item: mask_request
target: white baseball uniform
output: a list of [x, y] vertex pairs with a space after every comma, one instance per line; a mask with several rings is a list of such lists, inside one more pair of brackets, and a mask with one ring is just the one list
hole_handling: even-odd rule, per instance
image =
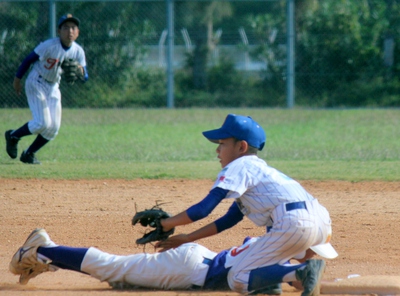
[[297, 182], [275, 169], [268, 166], [266, 162], [255, 155], [241, 156], [227, 165], [219, 174], [212, 188], [219, 187], [229, 191], [226, 197], [235, 199], [241, 211], [245, 215], [258, 226], [272, 227], [269, 231], [258, 240], [246, 248], [246, 252], [236, 252], [235, 256], [228, 257], [225, 264], [226, 269], [231, 267], [228, 276], [229, 285], [232, 290], [242, 293], [248, 292], [248, 287], [250, 271], [262, 267], [277, 264], [283, 264], [298, 254], [303, 252], [312, 246], [322, 244], [329, 241], [331, 232], [331, 220], [327, 210]]
[[81, 46], [74, 41], [69, 49], [64, 49], [59, 38], [53, 38], [40, 43], [34, 50], [40, 59], [34, 63], [31, 71], [26, 79], [25, 88], [29, 106], [32, 113], [32, 119], [28, 124], [29, 129], [32, 134], [41, 134], [45, 139], [50, 140], [54, 139], [59, 130], [61, 122], [61, 95], [59, 87], [62, 72], [61, 65], [64, 60], [70, 58], [78, 60], [82, 67], [86, 67], [85, 53]]
[[118, 283], [126, 283], [130, 285], [141, 287], [163, 289], [188, 289], [194, 286], [203, 286], [209, 267], [210, 266], [203, 262], [205, 258], [211, 259], [215, 257], [215, 253], [200, 245], [193, 243], [188, 243], [177, 248], [169, 250], [165, 252], [149, 254], [145, 253], [123, 256], [109, 254], [93, 247], [89, 248], [82, 262], [81, 270], [102, 281], [106, 281], [113, 284]]
[[[108, 282], [111, 286], [119, 288], [150, 288], [167, 290], [172, 289], [199, 289], [203, 287], [214, 290], [229, 289], [227, 283], [227, 275], [230, 267], [240, 254], [249, 250], [249, 246], [258, 241], [261, 237], [247, 237], [242, 246], [223, 251], [218, 254], [196, 243], [187, 243], [160, 253], [142, 253], [130, 255], [115, 255], [100, 250], [94, 247], [87, 248], [76, 248], [59, 246], [52, 242], [47, 246], [38, 250], [38, 258], [44, 261], [53, 260], [48, 271], [55, 271], [68, 265], [71, 270], [71, 262], [77, 263], [82, 251], [86, 249], [82, 260], [79, 264], [79, 270], [101, 281]], [[50, 258], [43, 255], [45, 249], [52, 250]], [[68, 255], [59, 255], [68, 249]], [[56, 247], [61, 247], [61, 250]]]
[[227, 281], [231, 289], [240, 293], [248, 293], [250, 272], [266, 266], [280, 265], [290, 266], [289, 260], [303, 253], [312, 246], [323, 244], [330, 239], [331, 227], [331, 222], [328, 211], [297, 182], [271, 167], [255, 155], [239, 157], [226, 166], [219, 174], [212, 188], [219, 187], [230, 191], [225, 198], [234, 198], [242, 212], [258, 226], [262, 226], [270, 228], [265, 235], [255, 238], [248, 239], [243, 245], [217, 254], [197, 244], [185, 244], [165, 252], [152, 254], [139, 254], [128, 256], [118, 256], [105, 253], [94, 248], [90, 248], [83, 259], [81, 270], [103, 281], [114, 283], [119, 282], [144, 287], [168, 289], [176, 288], [187, 289], [194, 285], [217, 289]]

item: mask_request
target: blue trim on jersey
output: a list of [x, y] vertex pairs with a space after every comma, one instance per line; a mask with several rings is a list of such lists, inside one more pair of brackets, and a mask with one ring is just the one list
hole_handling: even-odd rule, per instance
[[72, 45], [68, 47], [69, 46], [64, 45], [61, 40], [60, 38], [60, 43], [62, 47], [65, 51], [68, 51], [72, 46]]
[[226, 196], [229, 191], [218, 187], [214, 188], [213, 188], [205, 198], [197, 204], [192, 206], [186, 210], [186, 212], [188, 216], [193, 222], [204, 218], [208, 216], [213, 210]]
[[233, 202], [233, 203], [226, 214], [214, 222], [216, 225], [218, 233], [232, 227], [238, 223], [242, 220], [244, 216], [242, 212], [240, 210], [236, 202]]
[[89, 77], [86, 66], [84, 68], [83, 66], [84, 72], [84, 78], [83, 76], [84, 80], [83, 82], [84, 82], [88, 81]]
[[19, 67], [17, 72], [16, 75], [17, 78], [21, 79], [25, 74], [28, 70], [31, 65], [32, 64], [39, 60], [39, 55], [34, 51], [32, 51], [23, 61]]
[[287, 274], [304, 266], [306, 266], [306, 262], [301, 264], [288, 266], [276, 264], [269, 266], [262, 267], [251, 271], [249, 278], [248, 291], [250, 292], [261, 289], [274, 284], [280, 283], [283, 281], [283, 277]]
[[224, 250], [216, 255], [213, 259], [208, 265], [210, 266], [208, 271], [206, 277], [203, 289], [214, 290], [229, 290], [229, 284], [228, 286], [227, 276], [230, 268], [225, 268], [226, 256], [229, 250]]

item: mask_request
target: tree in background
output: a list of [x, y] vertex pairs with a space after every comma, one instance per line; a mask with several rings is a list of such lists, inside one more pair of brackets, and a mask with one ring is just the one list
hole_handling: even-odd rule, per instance
[[[322, 106], [358, 105], [369, 104], [374, 100], [380, 100], [376, 96], [372, 97], [365, 93], [371, 93], [371, 81], [373, 80], [379, 83], [379, 77], [384, 77], [386, 70], [383, 63], [384, 56], [383, 49], [383, 43], [386, 33], [390, 30], [394, 36], [399, 37], [398, 15], [398, 0], [369, 0], [357, 1], [339, 0], [335, 1], [325, 0], [303, 0], [296, 3], [296, 94], [304, 103]], [[286, 34], [286, 29], [282, 27], [283, 21], [278, 19], [272, 12], [267, 14], [249, 18], [249, 22], [257, 33], [261, 44], [254, 53], [268, 62], [267, 80], [277, 85], [281, 81], [281, 76], [285, 71], [284, 56], [279, 46], [270, 40], [271, 30], [277, 30]], [[344, 93], [350, 93], [348, 87], [354, 93], [358, 90], [360, 95], [345, 97]], [[398, 61], [393, 64], [393, 71], [399, 67]], [[373, 92], [375, 96], [378, 92]]]
[[[400, 0], [361, 0], [357, 1], [341, 0], [296, 0], [296, 105], [329, 106], [399, 106], [400, 45]], [[176, 97], [184, 101], [183, 106], [230, 106], [234, 101], [243, 106], [285, 106], [286, 79], [286, 0], [276, 1], [235, 1], [231, 2], [177, 1], [175, 8], [175, 30], [187, 28], [196, 48], [190, 55], [187, 68], [175, 72]], [[110, 107], [131, 106], [164, 107], [166, 103], [165, 68], [143, 66], [142, 60], [148, 53], [146, 47], [157, 44], [165, 27], [166, 4], [161, 1], [84, 2], [78, 1], [56, 2], [57, 16], [69, 11], [81, 19], [82, 25], [79, 43], [86, 49], [90, 83], [75, 86], [63, 92], [63, 103], [65, 107]], [[2, 94], [1, 106], [26, 107], [25, 99], [16, 100], [12, 86], [13, 76], [22, 58], [28, 54], [38, 42], [49, 37], [49, 16], [48, 3], [39, 1], [19, 2], [0, 2], [0, 47]], [[240, 42], [239, 27], [244, 28], [252, 45], [259, 45], [251, 56], [268, 64], [266, 72], [252, 72], [236, 70], [236, 62], [220, 51], [220, 58], [211, 64], [210, 53], [219, 41], [225, 45], [239, 46]], [[217, 27], [224, 33], [216, 40], [214, 31]], [[385, 48], [388, 37], [392, 38], [394, 46]]]
[[183, 14], [183, 24], [191, 29], [192, 35], [194, 38], [195, 48], [192, 55], [188, 59], [188, 66], [192, 68], [193, 82], [193, 87], [196, 89], [205, 90], [207, 86], [207, 67], [209, 59], [209, 55], [215, 46], [214, 33], [214, 25], [224, 19], [232, 16], [233, 12], [230, 2], [218, 1], [208, 3], [210, 2], [182, 2], [180, 9], [185, 12], [189, 11], [192, 12]]
[[2, 84], [3, 105], [15, 107], [27, 106], [27, 102], [23, 100], [20, 102], [15, 99], [15, 92], [12, 87], [12, 82], [19, 66], [23, 58], [31, 52], [38, 43], [48, 38], [48, 22], [47, 13], [44, 13], [42, 2], [20, 3], [1, 2], [0, 5], [0, 70], [0, 80]]

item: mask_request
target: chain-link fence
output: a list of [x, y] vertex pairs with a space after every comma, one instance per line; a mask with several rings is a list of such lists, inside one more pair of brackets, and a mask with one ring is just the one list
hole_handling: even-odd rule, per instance
[[[12, 84], [16, 71], [23, 60], [40, 42], [49, 38], [52, 32], [53, 10], [57, 21], [60, 16], [68, 12], [81, 19], [80, 35], [77, 41], [85, 49], [90, 79], [87, 83], [70, 86], [61, 81], [63, 107], [165, 107], [167, 103], [167, 61], [168, 55], [167, 6], [165, 1], [92, 1], [18, 1], [0, 2], [0, 29], [1, 87], [0, 107], [27, 107], [26, 98], [15, 94]], [[199, 106], [204, 107], [236, 107], [285, 106], [287, 91], [287, 8], [285, 0], [215, 2], [193, 1], [175, 1], [173, 9], [173, 62], [175, 107]], [[296, 1], [295, 91], [297, 105], [322, 107], [343, 106], [400, 106], [398, 77], [400, 70], [398, 42], [400, 17], [397, 1], [376, 0], [364, 1]], [[360, 8], [360, 2], [366, 4]]]

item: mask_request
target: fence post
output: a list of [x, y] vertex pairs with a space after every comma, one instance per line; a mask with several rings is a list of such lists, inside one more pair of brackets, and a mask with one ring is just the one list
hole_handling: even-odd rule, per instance
[[56, 5], [54, 1], [53, 0], [49, 0], [49, 34], [50, 38], [55, 38], [56, 36]]
[[174, 0], [166, 0], [167, 8], [167, 13], [168, 45], [167, 68], [167, 108], [174, 108], [174, 80], [173, 65], [174, 43]]
[[287, 108], [293, 108], [294, 104], [295, 90], [295, 75], [294, 71], [295, 57], [295, 51], [294, 44], [295, 40], [294, 19], [294, 0], [287, 0], [287, 78]]

